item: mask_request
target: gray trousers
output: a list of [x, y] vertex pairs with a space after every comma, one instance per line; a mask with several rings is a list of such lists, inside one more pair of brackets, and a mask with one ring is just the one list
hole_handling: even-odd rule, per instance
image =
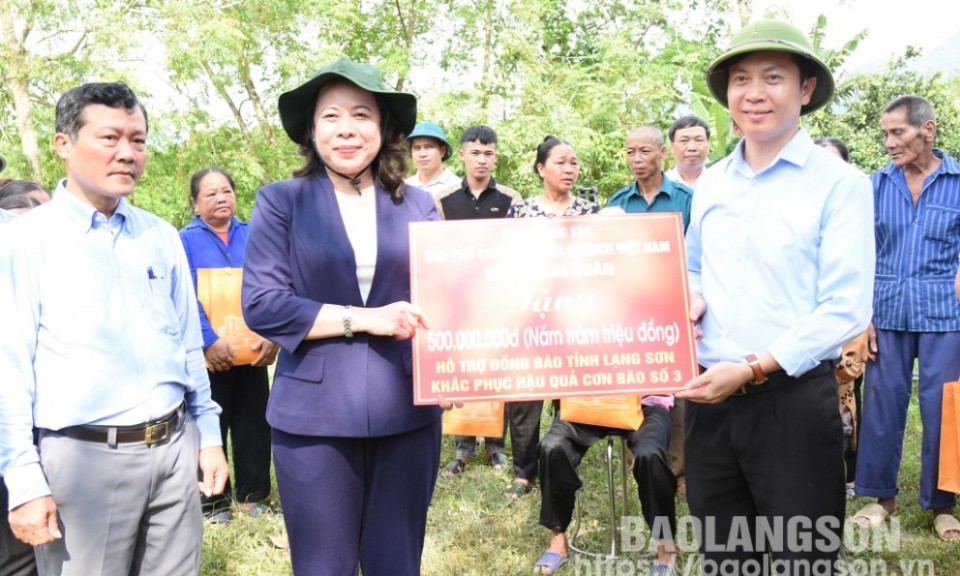
[[195, 422], [189, 416], [180, 431], [172, 433], [166, 441], [149, 446], [144, 443], [127, 443], [111, 447], [106, 444], [72, 439], [50, 431], [41, 432], [39, 445], [41, 464], [58, 508], [62, 539], [35, 548], [39, 575], [46, 576], [128, 575], [133, 576], [195, 576], [199, 574], [203, 528], [197, 480], [199, 437]]

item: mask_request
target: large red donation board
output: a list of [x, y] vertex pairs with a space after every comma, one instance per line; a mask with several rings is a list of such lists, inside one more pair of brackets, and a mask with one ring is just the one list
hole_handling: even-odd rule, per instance
[[689, 318], [689, 298], [681, 217], [676, 213], [430, 222], [411, 224], [412, 302], [424, 308], [431, 329], [419, 331], [414, 340], [414, 403], [421, 405], [457, 400], [524, 400], [584, 396], [671, 393], [683, 387], [697, 372], [693, 330]]

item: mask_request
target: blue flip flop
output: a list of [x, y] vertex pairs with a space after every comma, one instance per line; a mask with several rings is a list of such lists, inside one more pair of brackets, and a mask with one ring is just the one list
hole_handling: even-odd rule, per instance
[[[534, 570], [538, 568], [546, 568], [551, 571], [547, 574], [556, 574], [560, 567], [567, 563], [568, 557], [556, 552], [547, 550], [541, 556], [533, 566]], [[534, 573], [546, 574], [541, 571]]]

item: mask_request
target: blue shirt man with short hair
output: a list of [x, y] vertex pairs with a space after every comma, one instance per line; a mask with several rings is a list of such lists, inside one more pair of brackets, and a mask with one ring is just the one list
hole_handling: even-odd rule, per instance
[[222, 492], [228, 471], [220, 440], [218, 407], [212, 400], [204, 361], [198, 311], [187, 260], [176, 230], [158, 217], [130, 205], [125, 197], [134, 190], [146, 163], [147, 117], [135, 94], [124, 84], [92, 83], [69, 90], [57, 103], [55, 148], [64, 161], [67, 174], [53, 200], [7, 224], [10, 241], [0, 248], [0, 317], [5, 318], [0, 337], [0, 468], [10, 492], [9, 523], [17, 539], [34, 546], [41, 575], [139, 574], [194, 576], [199, 573], [202, 529], [196, 471], [202, 471], [201, 487], [209, 494]]

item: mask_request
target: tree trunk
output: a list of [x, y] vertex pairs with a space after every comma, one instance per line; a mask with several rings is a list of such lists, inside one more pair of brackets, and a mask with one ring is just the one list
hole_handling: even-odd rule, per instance
[[492, 1], [488, 1], [489, 8], [486, 12], [486, 18], [484, 22], [484, 38], [483, 59], [480, 90], [481, 98], [481, 107], [485, 116], [489, 116], [489, 108], [490, 94], [492, 83], [492, 68], [494, 45], [494, 24], [496, 16], [496, 3]]
[[738, 9], [741, 28], [749, 24], [752, 14], [752, 0], [737, 0]]
[[[395, 0], [398, 19], [404, 35], [404, 45], [409, 56], [412, 52], [416, 27], [417, 15], [416, 4], [417, 0], [408, 0], [406, 14], [404, 14], [404, 10], [400, 0]], [[406, 77], [400, 76], [395, 87], [399, 91], [403, 91]]]
[[249, 65], [245, 63], [241, 67], [242, 81], [245, 89], [254, 107], [255, 113], [259, 125], [267, 140], [271, 144], [276, 144], [276, 139], [273, 128], [268, 119], [262, 104], [262, 101], [250, 75]]
[[32, 107], [29, 95], [29, 77], [23, 40], [16, 35], [12, 10], [6, 0], [0, 0], [0, 33], [2, 37], [5, 66], [4, 82], [11, 92], [19, 133], [22, 151], [30, 163], [32, 180], [44, 185], [37, 134], [31, 120]]
[[254, 143], [248, 127], [235, 103], [227, 91], [223, 83], [218, 79], [208, 63], [204, 61], [200, 63], [215, 89], [222, 99], [228, 106], [236, 121], [247, 144], [251, 151], [255, 149]]

